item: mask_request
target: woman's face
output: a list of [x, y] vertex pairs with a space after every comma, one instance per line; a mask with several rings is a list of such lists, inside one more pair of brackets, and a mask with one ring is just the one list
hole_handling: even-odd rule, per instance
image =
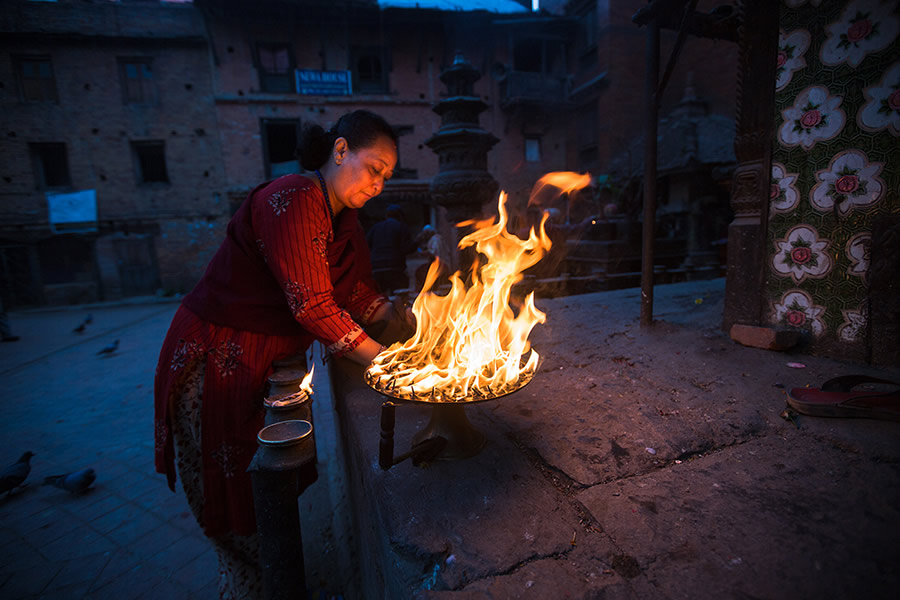
[[335, 142], [334, 151], [335, 166], [332, 170], [333, 176], [331, 182], [336, 198], [341, 205], [348, 208], [362, 208], [367, 201], [381, 193], [387, 180], [392, 176], [397, 160], [397, 151], [393, 141], [382, 135], [372, 146], [351, 150], [347, 147], [345, 138], [340, 138]]

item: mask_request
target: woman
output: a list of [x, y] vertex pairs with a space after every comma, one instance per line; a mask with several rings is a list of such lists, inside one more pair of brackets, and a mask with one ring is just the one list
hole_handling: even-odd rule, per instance
[[166, 473], [173, 492], [177, 467], [191, 510], [216, 548], [219, 559], [220, 593], [223, 598], [249, 598], [262, 596], [251, 482], [246, 470], [257, 448], [256, 436], [264, 421], [262, 394], [274, 360], [305, 351], [316, 338], [333, 354], [367, 365], [383, 347], [364, 332], [361, 326], [388, 317], [392, 305], [375, 291], [365, 238], [356, 211], [381, 192], [397, 161], [397, 137], [387, 122], [375, 114], [360, 110], [345, 115], [327, 133], [318, 125], [305, 127], [298, 152], [301, 165], [315, 176], [286, 175], [254, 189], [230, 221], [224, 241], [197, 286], [182, 301], [162, 347], [155, 380], [155, 455], [157, 472]]

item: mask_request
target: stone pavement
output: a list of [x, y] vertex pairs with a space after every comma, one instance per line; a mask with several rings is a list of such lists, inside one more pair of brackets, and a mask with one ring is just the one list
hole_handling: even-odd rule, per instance
[[[0, 428], [0, 465], [4, 468], [28, 449], [35, 453], [27, 486], [0, 500], [0, 596], [5, 600], [46, 598], [189, 599], [198, 600], [218, 598], [216, 556], [192, 517], [179, 486], [175, 495], [153, 468], [152, 387], [157, 354], [178, 303], [150, 298], [119, 305], [99, 305], [10, 313], [11, 326], [20, 341], [0, 344], [0, 372], [3, 384], [0, 394], [4, 416]], [[322, 592], [352, 588], [349, 521], [342, 520], [346, 506], [339, 455], [335, 453], [335, 435], [327, 370], [317, 369], [314, 401], [320, 477], [300, 498], [308, 581]], [[88, 492], [79, 497], [40, 483], [44, 476], [90, 467], [97, 471], [97, 480]], [[98, 356], [96, 352], [117, 338], [121, 343], [111, 356]], [[94, 320], [81, 335], [71, 332], [89, 313]]]
[[[352, 478], [345, 485], [327, 374], [316, 357], [315, 417], [321, 478], [300, 497], [308, 580], [318, 588], [353, 598], [664, 598], [892, 598], [900, 582], [900, 508], [900, 423], [797, 417], [796, 425], [781, 418], [786, 387], [818, 384], [834, 375], [855, 372], [900, 377], [900, 371], [795, 354], [781, 354], [737, 346], [719, 331], [724, 284], [720, 281], [657, 286], [656, 327], [648, 333], [638, 328], [639, 292], [634, 289], [538, 301], [549, 320], [532, 335], [545, 360], [536, 379], [516, 395], [468, 408], [469, 419], [489, 437], [486, 448], [475, 458], [418, 469], [406, 462], [384, 473], [377, 466], [379, 397], [332, 371]], [[172, 494], [152, 466], [152, 380], [157, 354], [176, 303], [149, 301], [11, 314], [12, 328], [22, 341], [0, 345], [3, 420], [0, 426], [0, 467], [14, 462], [25, 449], [35, 451], [29, 485], [0, 500], [0, 598], [12, 600], [44, 598], [216, 598], [216, 560], [180, 494]], [[39, 484], [44, 476], [91, 466], [99, 475], [90, 493], [78, 497]], [[397, 408], [397, 453], [427, 420], [426, 410]], [[119, 338], [120, 349], [110, 357], [96, 356], [97, 350]], [[71, 331], [89, 312], [94, 320], [82, 335]]]
[[[487, 436], [487, 445], [473, 458], [416, 468], [408, 460], [384, 472], [378, 466], [381, 396], [360, 383], [362, 369], [338, 360], [333, 385], [347, 449], [350, 495], [358, 509], [358, 535], [370, 558], [360, 564], [366, 598], [426, 598], [430, 600], [549, 598], [697, 599], [894, 598], [900, 585], [900, 423], [862, 419], [782, 418], [787, 389], [818, 385], [836, 375], [862, 373], [900, 380], [900, 371], [794, 353], [784, 354], [736, 345], [720, 329], [725, 283], [721, 280], [656, 286], [655, 326], [647, 331], [639, 327], [640, 290], [635, 289], [537, 300], [549, 320], [535, 328], [531, 339], [544, 360], [532, 383], [507, 397], [467, 406], [468, 419]], [[411, 436], [428, 422], [429, 407], [402, 405], [396, 408], [395, 455], [408, 450]]]

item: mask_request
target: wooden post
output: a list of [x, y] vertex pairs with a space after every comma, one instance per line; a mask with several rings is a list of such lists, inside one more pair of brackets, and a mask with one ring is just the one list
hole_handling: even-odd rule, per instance
[[641, 298], [640, 324], [642, 328], [652, 325], [653, 317], [653, 285], [655, 222], [657, 186], [657, 156], [658, 110], [659, 44], [660, 46], [659, 24], [657, 19], [652, 19], [647, 26], [646, 52], [645, 109], [644, 195], [643, 203], [642, 255]]

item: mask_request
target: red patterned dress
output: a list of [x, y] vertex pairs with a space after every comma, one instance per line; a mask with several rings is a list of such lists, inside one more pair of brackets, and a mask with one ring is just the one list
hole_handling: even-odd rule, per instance
[[[333, 356], [345, 355], [367, 338], [360, 324], [367, 324], [386, 299], [375, 292], [365, 238], [355, 210], [345, 209], [332, 221], [330, 207], [312, 179], [291, 174], [258, 187], [249, 195], [230, 222], [225, 239], [197, 286], [185, 297], [172, 322], [160, 354], [155, 381], [155, 462], [157, 471], [167, 475], [170, 488], [174, 490], [176, 458], [173, 419], [194, 409], [199, 416], [200, 473], [185, 473], [184, 462], [178, 461], [180, 474], [202, 483], [202, 509], [194, 510], [208, 537], [226, 534], [249, 535], [256, 531], [250, 478], [246, 470], [257, 448], [256, 436], [264, 422], [263, 391], [273, 360], [305, 351], [314, 339], [320, 340]], [[201, 374], [200, 394], [193, 398], [184, 392]]]

